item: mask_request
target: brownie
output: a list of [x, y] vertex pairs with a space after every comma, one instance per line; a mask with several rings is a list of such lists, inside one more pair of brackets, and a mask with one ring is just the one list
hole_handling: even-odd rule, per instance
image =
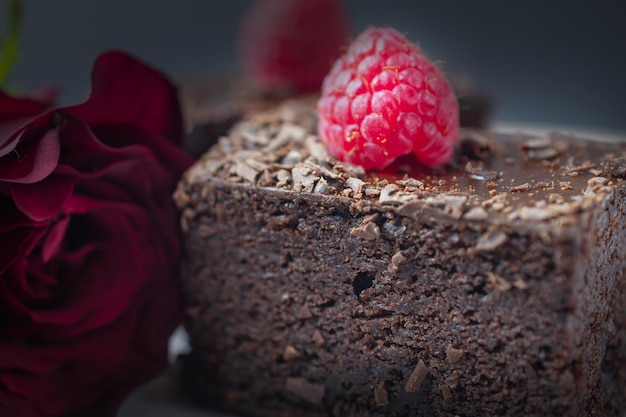
[[410, 159], [402, 159], [384, 171], [365, 173], [361, 168], [332, 159], [315, 133], [315, 101], [301, 98], [243, 118], [187, 171], [176, 192], [186, 247], [182, 285], [192, 352], [182, 359], [182, 380], [186, 391], [205, 406], [247, 416], [619, 416], [626, 407], [626, 144], [593, 142], [558, 133], [542, 136], [506, 135], [480, 130], [463, 130], [452, 163], [439, 169], [422, 169]]

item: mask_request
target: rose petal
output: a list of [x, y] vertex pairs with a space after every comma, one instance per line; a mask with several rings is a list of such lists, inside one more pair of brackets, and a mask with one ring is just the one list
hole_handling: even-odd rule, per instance
[[[2, 240], [0, 240], [0, 275], [5, 273], [8, 268], [13, 264], [29, 255], [33, 249], [39, 242], [41, 238], [45, 233], [47, 228], [47, 224], [40, 224], [27, 226], [17, 223], [14, 227], [0, 232], [2, 236]], [[0, 302], [0, 311], [2, 311], [2, 305]], [[3, 282], [0, 279], [0, 284]]]
[[[0, 254], [0, 275], [4, 274], [11, 267], [28, 253], [38, 244], [41, 237], [45, 232], [45, 227], [43, 228], [16, 228], [6, 233], [2, 233], [2, 239], [8, 242], [19, 242], [7, 247], [2, 247]], [[0, 312], [4, 309], [0, 306]], [[2, 282], [1, 281], [0, 286], [1, 288]], [[0, 291], [0, 298], [1, 296], [1, 289]]]
[[0, 122], [28, 117], [35, 116], [43, 112], [53, 104], [56, 98], [56, 89], [45, 89], [30, 94], [29, 97], [20, 98], [11, 96], [0, 90]]
[[42, 259], [44, 263], [48, 263], [52, 258], [53, 256], [57, 255], [60, 250], [62, 242], [65, 236], [65, 232], [69, 223], [69, 217], [65, 217], [54, 224], [49, 230], [47, 235], [44, 240], [42, 247]]
[[181, 144], [183, 135], [182, 118], [177, 93], [172, 84], [161, 74], [127, 54], [117, 51], [111, 51], [98, 56], [92, 71], [92, 91], [87, 101], [80, 105], [67, 108], [67, 112], [86, 121], [93, 126], [100, 124], [127, 124], [137, 126], [156, 136], [163, 136], [176, 145]]
[[60, 176], [52, 176], [45, 181], [31, 184], [11, 184], [11, 193], [18, 208], [31, 219], [35, 221], [40, 221], [49, 220], [58, 217], [60, 211], [64, 203], [72, 193], [76, 179], [70, 177]]
[[141, 129], [136, 126], [130, 125], [121, 125], [107, 124], [93, 127], [93, 131], [101, 141], [115, 147], [122, 146], [121, 138], [133, 137], [133, 146], [142, 146], [157, 158], [166, 169], [160, 170], [175, 177], [179, 177], [193, 162], [193, 159], [176, 145], [151, 135], [149, 131]]
[[[14, 151], [17, 146], [18, 142], [16, 138], [19, 136], [18, 131], [27, 123], [29, 119], [18, 119], [6, 121], [0, 124], [0, 158], [5, 156]], [[14, 153], [15, 158], [19, 158], [19, 153]]]
[[25, 149], [19, 149], [18, 158], [11, 158], [7, 155], [0, 159], [0, 181], [4, 181], [18, 183], [31, 184], [40, 181], [46, 177], [56, 168], [60, 153], [60, 146], [57, 129], [40, 132], [39, 129], [25, 129], [16, 140], [18, 143], [16, 149], [20, 148], [20, 142], [30, 145]]
[[[162, 164], [153, 169], [150, 175], [155, 175], [159, 173], [178, 179], [193, 161], [191, 157], [174, 145], [136, 126], [115, 124], [100, 125], [92, 130], [85, 122], [77, 119], [66, 119], [59, 128], [64, 147], [64, 153], [60, 160], [56, 173], [61, 175], [74, 176], [85, 179], [101, 177], [105, 171], [117, 164], [136, 164], [135, 168], [126, 172], [130, 177], [122, 179], [124, 183], [136, 183], [133, 172], [140, 172], [145, 169], [138, 160], [149, 161], [154, 166], [155, 159]], [[160, 189], [163, 185], [156, 179], [147, 178], [147, 184], [157, 184]], [[133, 142], [129, 143], [127, 138], [133, 138]]]
[[9, 96], [0, 89], [0, 158], [13, 150], [17, 144], [15, 137], [19, 129], [24, 126], [36, 116], [42, 113], [51, 106], [56, 97], [56, 91], [47, 89], [34, 94], [29, 98], [20, 98]]

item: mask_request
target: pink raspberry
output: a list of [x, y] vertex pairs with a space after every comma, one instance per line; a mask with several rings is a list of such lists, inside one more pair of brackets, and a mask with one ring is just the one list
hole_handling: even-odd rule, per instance
[[348, 24], [339, 0], [257, 0], [244, 18], [239, 31], [238, 47], [240, 60], [245, 72], [259, 88], [268, 90], [285, 89], [294, 92], [315, 91], [319, 89], [326, 74], [349, 40], [349, 31]]
[[458, 102], [450, 85], [435, 65], [428, 60], [417, 45], [411, 43], [396, 30], [389, 28], [371, 28], [362, 33], [350, 46], [346, 53], [337, 60], [322, 84], [322, 93], [317, 106], [319, 120], [318, 131], [322, 139], [326, 142], [330, 153], [341, 160], [360, 165], [369, 170], [383, 168], [402, 155], [411, 153], [423, 164], [431, 167], [444, 164], [450, 160], [459, 131], [459, 115]]

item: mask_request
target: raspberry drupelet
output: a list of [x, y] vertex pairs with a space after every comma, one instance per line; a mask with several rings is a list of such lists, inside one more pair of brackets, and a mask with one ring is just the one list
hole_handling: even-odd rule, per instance
[[330, 153], [341, 160], [360, 165], [369, 170], [379, 169], [388, 165], [401, 155], [412, 153], [421, 164], [433, 167], [444, 164], [450, 160], [459, 130], [459, 114], [458, 103], [451, 86], [436, 66], [428, 60], [418, 46], [409, 42], [402, 34], [391, 28], [370, 28], [354, 40], [344, 55], [337, 60], [322, 84], [322, 93], [317, 106], [319, 120], [318, 133], [327, 144]]

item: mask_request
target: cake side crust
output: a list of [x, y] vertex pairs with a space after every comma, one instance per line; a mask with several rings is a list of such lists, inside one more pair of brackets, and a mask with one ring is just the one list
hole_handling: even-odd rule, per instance
[[[494, 249], [475, 251], [477, 244], [489, 230], [490, 225], [453, 222], [426, 216], [418, 218], [399, 215], [392, 209], [376, 213], [372, 208], [357, 212], [348, 204], [323, 204], [317, 199], [291, 193], [273, 193], [242, 185], [214, 184], [202, 190], [207, 206], [192, 219], [186, 279], [191, 317], [189, 327], [198, 361], [206, 365], [207, 357], [217, 358], [212, 374], [225, 398], [235, 397], [239, 412], [246, 397], [249, 411], [264, 403], [268, 410], [302, 406], [328, 416], [332, 407], [379, 410], [384, 415], [405, 415], [403, 408], [419, 399], [426, 406], [410, 412], [468, 415], [532, 413], [547, 415], [569, 414], [575, 401], [579, 359], [572, 341], [582, 330], [565, 326], [576, 305], [567, 291], [575, 274], [563, 260], [579, 257], [581, 244], [561, 232], [554, 245], [546, 245], [536, 232], [524, 236], [508, 230], [507, 240]], [[324, 392], [322, 403], [310, 404], [303, 392], [294, 394], [287, 389], [289, 378], [298, 378]], [[406, 393], [404, 384], [420, 359], [428, 368], [429, 381], [416, 393]], [[371, 383], [395, 403], [381, 408]], [[373, 231], [374, 239], [364, 233], [350, 233], [353, 229]], [[245, 381], [260, 379], [257, 387], [247, 387]], [[385, 375], [373, 382], [368, 379], [381, 372]], [[464, 363], [449, 364], [460, 355]], [[494, 376], [496, 369], [507, 373]], [[351, 391], [340, 388], [352, 384]], [[223, 406], [233, 409], [227, 401]]]

